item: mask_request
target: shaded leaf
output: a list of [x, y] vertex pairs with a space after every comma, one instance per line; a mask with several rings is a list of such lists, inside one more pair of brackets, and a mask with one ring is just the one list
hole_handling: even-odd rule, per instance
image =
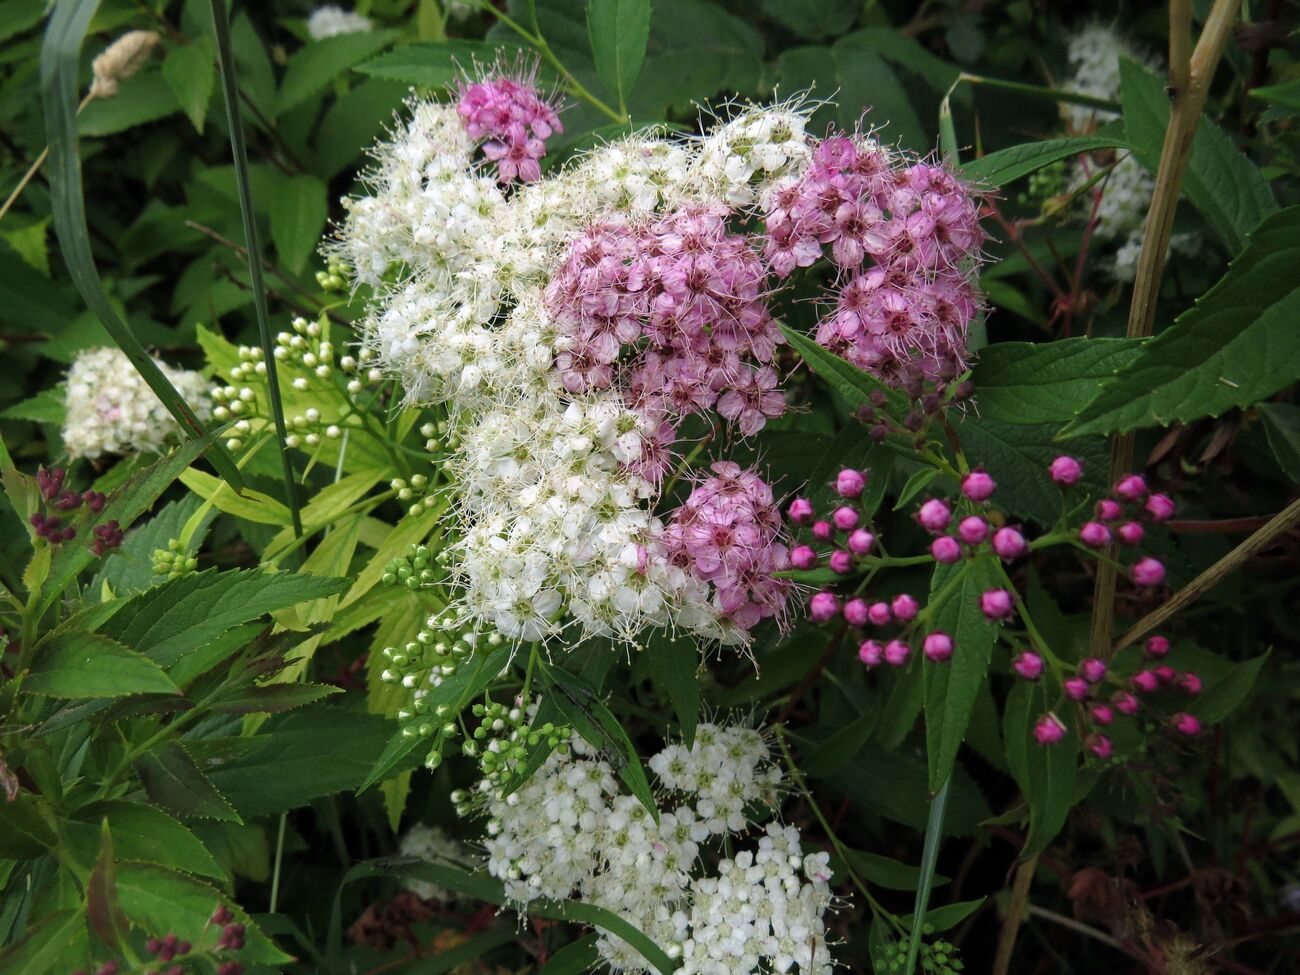
[[223, 880], [224, 872], [200, 840], [178, 821], [160, 809], [146, 804], [121, 800], [112, 800], [93, 804], [76, 811], [74, 819], [65, 822], [63, 828], [73, 850], [86, 862], [93, 860], [100, 837], [100, 823], [106, 820], [112, 833], [114, 848], [119, 859], [146, 862]]
[[326, 185], [320, 180], [308, 174], [277, 174], [274, 186], [274, 192], [269, 201], [271, 236], [281, 260], [293, 274], [301, 273], [307, 261], [319, 244], [328, 214]]
[[310, 42], [295, 52], [289, 59], [276, 101], [276, 114], [282, 114], [323, 91], [347, 70], [371, 57], [390, 43], [396, 35], [395, 31], [378, 30], [342, 34]]
[[101, 825], [99, 852], [89, 876], [86, 889], [86, 906], [87, 918], [91, 928], [105, 944], [116, 952], [120, 951], [129, 934], [129, 925], [118, 898], [116, 863], [114, 855], [113, 838], [108, 822], [104, 820]]
[[175, 47], [168, 51], [162, 67], [163, 76], [184, 111], [198, 133], [202, 134], [208, 110], [215, 87], [215, 52], [211, 41], [206, 37], [201, 37], [189, 43]]
[[976, 392], [975, 401], [980, 416], [996, 421], [1018, 424], [1067, 423], [1095, 397], [1099, 383], [1112, 379], [1140, 355], [1141, 340], [1078, 337], [1043, 343], [1004, 342], [991, 345], [982, 350], [972, 374]]
[[1067, 729], [1064, 739], [1053, 745], [1040, 745], [1033, 737], [1034, 724], [1049, 709], [1041, 683], [1016, 681], [1008, 697], [1004, 712], [1003, 730], [1008, 768], [1025, 797], [1029, 808], [1030, 827], [1020, 858], [1026, 859], [1045, 849], [1060, 832], [1075, 801], [1079, 743], [1068, 715], [1063, 722]]
[[1300, 483], [1300, 406], [1284, 403], [1261, 403], [1258, 409], [1269, 445], [1280, 467], [1293, 482]]
[[620, 105], [624, 105], [640, 73], [645, 57], [651, 22], [651, 0], [587, 0], [586, 13], [588, 30], [596, 71], [606, 89]]
[[644, 652], [648, 655], [650, 679], [657, 691], [668, 699], [672, 705], [684, 743], [688, 748], [693, 745], [700, 705], [700, 687], [697, 672], [700, 666], [700, 654], [693, 641], [686, 639], [676, 639], [664, 629], [656, 628], [652, 632]]
[[176, 742], [167, 742], [141, 756], [134, 764], [146, 794], [152, 801], [185, 817], [238, 822], [243, 822], [228, 801], [201, 770], [190, 755]]
[[24, 684], [25, 691], [43, 695], [70, 698], [116, 697], [144, 693], [180, 694], [179, 689], [153, 660], [104, 635], [96, 633], [76, 633], [57, 637], [39, 650]]
[[1001, 187], [1055, 162], [1081, 153], [1102, 149], [1123, 148], [1125, 144], [1122, 139], [1099, 136], [1081, 136], [1066, 138], [1044, 140], [1011, 147], [991, 153], [966, 163], [961, 168], [962, 175], [969, 179], [988, 186]]

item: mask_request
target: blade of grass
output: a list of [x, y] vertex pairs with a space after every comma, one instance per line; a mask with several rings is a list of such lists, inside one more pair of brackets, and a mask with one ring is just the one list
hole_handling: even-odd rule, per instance
[[[108, 301], [95, 265], [86, 219], [77, 130], [79, 56], [91, 20], [97, 9], [99, 0], [58, 0], [44, 37], [40, 61], [41, 89], [47, 132], [53, 223], [70, 276], [85, 303], [188, 436], [193, 440], [206, 436], [205, 427]], [[244, 482], [231, 456], [221, 443], [213, 441], [205, 453], [210, 463], [235, 491], [243, 490]]]
[[908, 939], [908, 947], [903, 975], [913, 975], [918, 957], [923, 934], [924, 921], [932, 886], [942, 834], [946, 803], [951, 779], [951, 774], [933, 798], [925, 835], [922, 860], [911, 929]]
[[231, 42], [228, 16], [224, 0], [210, 0], [217, 43], [217, 51], [227, 115], [236, 182], [245, 237], [248, 264], [256, 314], [279, 450], [282, 462], [287, 504], [291, 515], [295, 537], [303, 535], [295, 474], [286, 441], [287, 432], [267, 308], [266, 291], [262, 271], [261, 250], [252, 202], [247, 155]]

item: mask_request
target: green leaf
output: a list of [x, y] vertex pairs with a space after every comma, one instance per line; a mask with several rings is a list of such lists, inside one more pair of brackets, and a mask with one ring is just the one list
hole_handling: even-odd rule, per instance
[[193, 759], [178, 743], [167, 742], [137, 758], [134, 766], [147, 796], [154, 802], [185, 817], [223, 821], [243, 822], [228, 801], [199, 768]]
[[1256, 88], [1249, 90], [1250, 96], [1264, 100], [1285, 108], [1300, 111], [1300, 78], [1293, 78], [1287, 81], [1275, 85]]
[[[923, 925], [931, 926], [936, 934], [954, 927], [963, 921], [983, 905], [988, 898], [981, 897], [972, 900], [957, 902], [943, 907], [926, 910]], [[911, 930], [914, 914], [909, 914], [899, 917], [900, 923], [907, 929]]]
[[694, 643], [688, 639], [675, 639], [666, 629], [656, 628], [651, 634], [644, 652], [648, 655], [650, 679], [657, 692], [667, 697], [677, 717], [679, 728], [686, 746], [692, 747], [700, 708], [700, 687], [697, 672], [700, 666], [700, 654]]
[[23, 686], [27, 692], [48, 696], [70, 698], [103, 698], [145, 693], [180, 694], [180, 690], [153, 660], [102, 634], [94, 633], [75, 633], [57, 637], [39, 649]]
[[[1241, 250], [1248, 234], [1266, 218], [1277, 212], [1278, 206], [1267, 180], [1224, 131], [1203, 115], [1199, 122], [1183, 181], [1183, 190], [1231, 254], [1235, 255]], [[1121, 58], [1121, 96], [1126, 134], [1135, 154], [1147, 169], [1153, 173], [1157, 170], [1169, 119], [1169, 100], [1161, 77], [1127, 58]]]
[[891, 415], [900, 416], [906, 411], [906, 402], [902, 393], [887, 386], [878, 379], [825, 349], [802, 333], [782, 323], [778, 323], [783, 334], [794, 350], [801, 356], [811, 369], [819, 375], [853, 407], [869, 405], [872, 393], [881, 393], [886, 396]]
[[58, 845], [58, 838], [46, 816], [43, 803], [33, 795], [23, 791], [14, 801], [0, 801], [0, 858], [16, 860], [28, 859], [40, 856]]
[[289, 59], [277, 99], [276, 114], [280, 115], [322, 92], [337, 78], [341, 77], [347, 70], [373, 56], [389, 44], [397, 36], [395, 31], [379, 30], [338, 35], [310, 42], [294, 53]]
[[[916, 890], [920, 880], [920, 869], [882, 855], [850, 849], [843, 849], [848, 861], [854, 871], [874, 885], [893, 890]], [[932, 885], [941, 885], [948, 882], [948, 878], [937, 874], [932, 877]]]
[[63, 822], [63, 830], [74, 853], [85, 862], [93, 860], [100, 837], [99, 824], [106, 820], [112, 832], [114, 847], [119, 859], [151, 863], [224, 881], [225, 873], [208, 850], [190, 830], [159, 808], [136, 802], [113, 800], [93, 804], [76, 811], [74, 819]]
[[1213, 724], [1223, 720], [1239, 708], [1248, 698], [1257, 683], [1260, 672], [1271, 654], [1270, 650], [1257, 657], [1234, 665], [1226, 674], [1208, 685], [1200, 696], [1188, 705], [1187, 710], [1207, 724]]
[[1114, 379], [1106, 383], [1062, 436], [1119, 432], [1219, 415], [1230, 407], [1244, 407], [1269, 396], [1300, 378], [1300, 332], [1295, 327], [1300, 309], [1300, 205], [1276, 213], [1258, 227], [1222, 279], [1160, 334], [1145, 344], [1139, 356]]
[[162, 583], [131, 598], [102, 629], [106, 634], [136, 649], [166, 668], [233, 627], [300, 602], [342, 592], [348, 580], [286, 572], [273, 573], [257, 570], [207, 570]]
[[565, 945], [553, 953], [548, 961], [538, 970], [537, 975], [581, 975], [598, 967], [601, 962], [601, 957], [595, 947], [598, 935], [593, 932]]
[[50, 221], [49, 216], [22, 227], [11, 227], [0, 230], [0, 236], [25, 263], [46, 278], [50, 277], [49, 257], [47, 243], [47, 232]]
[[785, 0], [760, 0], [763, 11], [800, 38], [817, 39], [839, 36], [851, 27], [863, 7], [857, 0], [805, 0], [795, 5]]
[[255, 523], [279, 526], [289, 526], [292, 520], [288, 509], [282, 502], [262, 492], [247, 488], [238, 494], [227, 482], [197, 469], [183, 471], [180, 477], [181, 482], [192, 491], [206, 501], [210, 501], [218, 510]]
[[326, 185], [314, 176], [303, 174], [289, 175], [277, 174], [274, 194], [270, 202], [271, 235], [281, 260], [293, 274], [301, 273], [308, 259], [318, 246], [328, 213]]
[[0, 412], [0, 418], [61, 425], [64, 421], [66, 414], [62, 387], [53, 387], [42, 391], [34, 396], [21, 402], [10, 406]]
[[982, 350], [972, 374], [976, 392], [975, 401], [980, 417], [1015, 424], [1068, 423], [1095, 397], [1099, 384], [1113, 378], [1139, 356], [1142, 342], [1135, 339], [1077, 337], [1042, 343], [1005, 342], [991, 345]]
[[175, 47], [168, 52], [162, 68], [163, 76], [198, 133], [202, 134], [215, 86], [215, 53], [211, 40], [205, 36], [189, 43]]
[[[912, 917], [928, 918], [927, 909], [943, 833], [943, 823], [951, 779], [945, 778], [932, 799], [925, 832], [919, 881], [916, 892], [915, 905]], [[904, 971], [910, 973], [914, 971], [922, 938], [924, 924], [913, 928], [910, 933]]]
[[645, 57], [649, 35], [651, 16], [651, 0], [587, 0], [586, 11], [588, 32], [596, 70], [602, 83], [619, 106], [624, 105], [640, 73]]
[[819, 778], [829, 776], [854, 759], [871, 735], [879, 721], [881, 713], [880, 709], [872, 709], [844, 725], [807, 753], [802, 765], [803, 772], [810, 777]]
[[5, 41], [25, 31], [39, 23], [45, 14], [47, 5], [45, 0], [4, 0], [0, 5], [0, 41]]
[[1101, 136], [1083, 136], [1046, 140], [1024, 144], [997, 151], [966, 163], [961, 168], [962, 175], [978, 183], [995, 187], [1002, 187], [1057, 161], [1082, 153], [1102, 149], [1124, 148], [1126, 144], [1120, 139]]
[[1065, 737], [1054, 745], [1041, 745], [1033, 738], [1033, 728], [1037, 721], [1048, 709], [1042, 684], [1016, 680], [1008, 697], [1004, 711], [1003, 728], [1008, 768], [1025, 797], [1029, 808], [1030, 828], [1020, 855], [1023, 860], [1043, 851], [1060, 832], [1076, 799], [1078, 741], [1070, 714], [1063, 719], [1067, 729]]
[[902, 488], [894, 505], [894, 510], [901, 510], [942, 473], [938, 468], [928, 467], [923, 467], [914, 472], [907, 480]]
[[213, 703], [214, 710], [226, 714], [279, 713], [318, 702], [328, 697], [342, 692], [341, 688], [331, 685], [294, 683], [262, 685], [236, 688], [232, 694], [219, 696]]
[[[126, 534], [122, 545], [103, 560], [89, 590], [98, 593], [106, 582], [117, 596], [128, 596], [161, 583], [166, 578], [153, 573], [152, 554], [157, 549], [167, 549], [169, 540], [180, 538], [185, 524], [201, 505], [200, 499], [188, 493], [184, 498], [169, 502], [158, 511]], [[197, 552], [216, 513], [210, 511], [181, 554], [192, 555]]]
[[161, 71], [151, 70], [142, 72], [121, 82], [119, 93], [111, 98], [94, 100], [82, 111], [77, 121], [77, 132], [84, 137], [103, 137], [117, 134], [138, 126], [163, 119], [180, 111], [182, 107], [171, 87]]
[[376, 78], [432, 89], [443, 88], [458, 80], [475, 62], [493, 63], [504, 49], [501, 45], [480, 41], [450, 39], [442, 42], [406, 44], [356, 66], [357, 72]]
[[129, 925], [118, 898], [116, 862], [114, 855], [113, 838], [107, 819], [101, 822], [99, 852], [89, 876], [86, 889], [86, 905], [87, 919], [91, 928], [105, 944], [116, 952], [120, 952], [129, 935]]
[[[1002, 578], [992, 557], [983, 557], [971, 561], [935, 567], [928, 608], [933, 610], [932, 629], [947, 633], [955, 643], [954, 654], [948, 662], [939, 665], [923, 660], [925, 695], [926, 735], [930, 790], [936, 793], [949, 777], [960, 745], [965, 736], [978, 692], [985, 679], [997, 633], [997, 627], [985, 618], [979, 606], [980, 595], [986, 590], [1000, 587]], [[948, 589], [958, 573], [965, 573], [954, 590]], [[946, 592], [946, 599], [936, 607], [936, 598]]]
[[1300, 483], [1300, 406], [1283, 403], [1260, 403], [1258, 410], [1268, 442], [1279, 465], [1283, 471], [1293, 482]]
[[78, 909], [53, 912], [34, 921], [21, 939], [5, 947], [0, 953], [0, 972], [4, 975], [64, 975], [86, 961], [89, 950], [88, 934], [82, 911]]
[[131, 863], [121, 863], [118, 872], [118, 889], [122, 907], [128, 917], [146, 932], [174, 932], [183, 940], [199, 943], [201, 936], [210, 929], [209, 919], [217, 904], [223, 904], [245, 928], [245, 946], [239, 953], [240, 961], [279, 966], [294, 960], [276, 947], [232, 897], [205, 882], [155, 865]]

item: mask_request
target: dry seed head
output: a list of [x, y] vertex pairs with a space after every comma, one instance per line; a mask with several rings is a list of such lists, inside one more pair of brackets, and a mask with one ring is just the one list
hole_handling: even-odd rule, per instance
[[160, 35], [156, 31], [136, 30], [125, 33], [94, 59], [92, 64], [93, 80], [89, 94], [92, 99], [111, 98], [118, 94], [120, 82], [132, 76], [141, 69], [160, 39]]

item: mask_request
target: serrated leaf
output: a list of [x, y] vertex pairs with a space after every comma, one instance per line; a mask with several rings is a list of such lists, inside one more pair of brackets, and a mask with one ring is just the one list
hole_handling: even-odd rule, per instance
[[1044, 850], [1060, 832], [1075, 801], [1079, 744], [1070, 715], [1062, 719], [1067, 729], [1064, 739], [1052, 745], [1041, 745], [1034, 739], [1033, 728], [1037, 721], [1049, 708], [1041, 682], [1016, 681], [1008, 697], [1004, 711], [1003, 730], [1008, 768], [1025, 797], [1029, 810], [1030, 827], [1020, 857], [1026, 859]]
[[[184, 498], [169, 502], [149, 518], [126, 533], [123, 544], [103, 560], [91, 584], [91, 591], [99, 592], [106, 583], [117, 596], [127, 596], [163, 582], [166, 577], [153, 573], [152, 554], [157, 549], [167, 549], [170, 539], [179, 539], [185, 524], [201, 505], [201, 499], [188, 493]], [[181, 553], [188, 556], [196, 553], [216, 512], [210, 512]]]
[[113, 837], [107, 819], [101, 822], [99, 852], [89, 876], [86, 889], [86, 906], [87, 918], [91, 928], [108, 947], [119, 953], [129, 934], [129, 925], [118, 898], [116, 862], [114, 854]]
[[762, 10], [800, 38], [817, 39], [842, 35], [853, 23], [861, 11], [861, 4], [855, 0], [805, 0], [795, 5], [785, 0], [761, 0]]
[[783, 334], [792, 347], [817, 374], [854, 407], [870, 404], [870, 397], [874, 392], [885, 395], [891, 415], [900, 416], [906, 409], [905, 399], [900, 392], [887, 386], [878, 379], [825, 349], [802, 333], [782, 323], [778, 323]]
[[1005, 342], [993, 344], [982, 350], [973, 371], [976, 409], [981, 417], [1011, 424], [1068, 423], [1095, 397], [1099, 384], [1112, 379], [1139, 356], [1142, 343], [1137, 339], [1092, 338], [1077, 337], [1042, 343]]
[[662, 628], [653, 631], [644, 652], [648, 655], [650, 679], [656, 690], [670, 701], [684, 742], [688, 748], [693, 745], [700, 704], [700, 689], [697, 671], [700, 665], [700, 655], [694, 643], [688, 639], [676, 639]]
[[64, 822], [63, 829], [73, 851], [85, 862], [93, 860], [100, 837], [100, 823], [106, 819], [112, 832], [114, 848], [119, 859], [152, 863], [224, 881], [224, 872], [208, 850], [190, 830], [159, 808], [136, 802], [113, 800], [93, 804], [76, 811], [75, 818]]
[[294, 274], [301, 273], [308, 259], [319, 244], [328, 214], [327, 188], [322, 181], [308, 174], [276, 175], [273, 194], [269, 202], [271, 234], [281, 261]]
[[1083, 136], [1044, 140], [1011, 147], [994, 152], [966, 163], [961, 168], [962, 175], [983, 185], [1001, 187], [1055, 162], [1084, 152], [1125, 147], [1123, 139], [1100, 136]]
[[926, 737], [930, 790], [936, 793], [949, 777], [972, 714], [976, 697], [985, 679], [997, 633], [996, 626], [984, 617], [979, 602], [982, 592], [1001, 586], [1001, 576], [990, 556], [970, 561], [936, 567], [931, 585], [930, 606], [934, 607], [936, 595], [943, 593], [959, 571], [965, 573], [959, 584], [934, 611], [930, 622], [934, 630], [946, 632], [956, 644], [951, 659], [942, 665], [923, 661], [925, 693]]
[[1276, 213], [1257, 228], [1221, 280], [1167, 328], [1144, 346], [1139, 356], [1114, 379], [1106, 384], [1061, 436], [1121, 432], [1144, 426], [1165, 425], [1218, 415], [1233, 407], [1245, 407], [1270, 395], [1300, 379], [1300, 330], [1295, 329], [1300, 307], [1300, 205]]
[[54, 424], [63, 424], [66, 414], [61, 387], [56, 387], [44, 390], [30, 398], [8, 407], [0, 413], [0, 418]]
[[449, 39], [441, 42], [407, 44], [358, 65], [356, 71], [371, 77], [432, 89], [444, 88], [456, 81], [477, 62], [493, 63], [504, 47], [490, 42], [456, 39]]
[[191, 756], [175, 742], [167, 742], [138, 758], [134, 766], [147, 796], [154, 802], [185, 817], [238, 822], [243, 822], [225, 797], [199, 768]]
[[589, 40], [598, 77], [619, 106], [624, 105], [640, 73], [645, 57], [651, 22], [651, 0], [587, 0], [586, 13]]
[[391, 42], [397, 36], [395, 31], [379, 30], [343, 34], [312, 41], [295, 52], [289, 59], [276, 102], [276, 115], [283, 114], [323, 91], [347, 70], [373, 56]]
[[0, 801], [0, 858], [16, 860], [28, 859], [40, 856], [58, 844], [58, 838], [46, 817], [43, 803], [34, 795], [22, 791], [15, 800]]
[[1280, 467], [1293, 482], [1300, 483], [1300, 407], [1284, 403], [1259, 404], [1258, 409], [1269, 444]]
[[70, 698], [104, 698], [146, 693], [180, 694], [180, 690], [153, 660], [102, 634], [96, 633], [79, 633], [57, 637], [39, 649], [23, 685], [25, 691], [46, 696]]
[[215, 53], [211, 40], [206, 37], [200, 37], [192, 42], [172, 48], [167, 54], [162, 67], [162, 75], [197, 132], [202, 135], [208, 110], [215, 87]]
[[230, 694], [217, 698], [213, 704], [214, 710], [221, 713], [238, 715], [261, 713], [279, 713], [312, 704], [342, 692], [341, 688], [331, 685], [294, 683], [244, 687], [236, 689]]
[[1234, 665], [1228, 672], [1208, 685], [1200, 696], [1188, 705], [1187, 710], [1194, 714], [1207, 724], [1213, 724], [1223, 720], [1239, 708], [1247, 699], [1257, 683], [1260, 672], [1270, 656], [1270, 650], [1257, 657]]
[[78, 909], [53, 912], [32, 922], [22, 938], [0, 950], [0, 971], [6, 975], [62, 975], [85, 962], [89, 952], [88, 934], [83, 912]]

